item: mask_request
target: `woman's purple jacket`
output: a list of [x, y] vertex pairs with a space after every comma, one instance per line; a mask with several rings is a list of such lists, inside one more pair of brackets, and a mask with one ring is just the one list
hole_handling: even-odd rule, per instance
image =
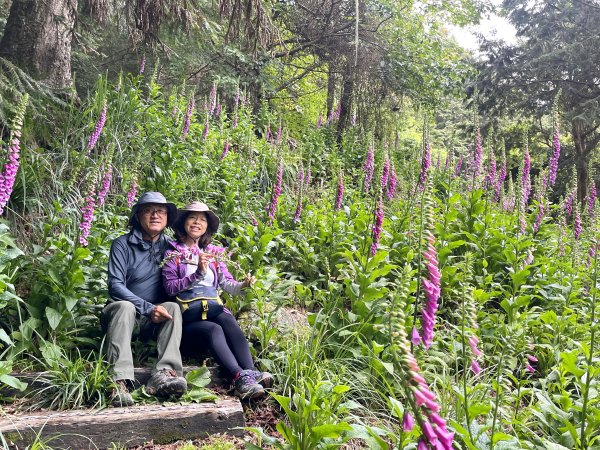
[[[168, 260], [165, 264], [162, 272], [163, 282], [167, 295], [173, 297], [191, 287], [192, 284], [197, 281], [202, 281], [204, 275], [200, 273], [195, 272], [190, 275], [186, 275], [187, 264], [183, 263], [179, 257], [175, 257]], [[239, 282], [235, 280], [228, 270], [226, 265], [221, 261], [214, 261], [209, 264], [210, 271], [212, 270], [214, 277], [214, 288], [219, 288], [232, 295], [243, 295], [243, 282]], [[167, 250], [165, 254], [165, 259], [175, 252], [184, 254], [190, 251], [185, 245], [174, 241], [169, 243], [172, 249]], [[209, 244], [204, 250], [210, 252], [221, 253], [224, 249]]]

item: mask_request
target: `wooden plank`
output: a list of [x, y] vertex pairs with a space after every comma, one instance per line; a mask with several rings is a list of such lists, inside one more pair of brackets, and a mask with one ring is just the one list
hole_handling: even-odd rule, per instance
[[141, 445], [151, 440], [158, 444], [162, 444], [184, 439], [197, 439], [216, 433], [226, 433], [232, 435], [242, 435], [243, 430], [233, 428], [245, 426], [243, 410], [238, 399], [220, 399], [215, 403], [208, 403], [162, 406], [158, 404], [100, 410], [78, 410], [58, 412], [40, 412], [28, 415], [11, 415], [0, 418], [0, 432], [15, 449], [21, 449], [32, 442], [38, 434], [45, 440], [50, 439], [49, 445], [55, 449], [89, 450], [110, 448], [113, 442], [126, 447]]

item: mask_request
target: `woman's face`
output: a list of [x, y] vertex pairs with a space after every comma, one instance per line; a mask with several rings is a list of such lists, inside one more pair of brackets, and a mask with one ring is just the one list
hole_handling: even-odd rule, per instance
[[187, 235], [191, 238], [195, 240], [199, 239], [206, 231], [208, 226], [207, 215], [203, 212], [191, 212], [187, 217], [184, 224], [184, 229]]

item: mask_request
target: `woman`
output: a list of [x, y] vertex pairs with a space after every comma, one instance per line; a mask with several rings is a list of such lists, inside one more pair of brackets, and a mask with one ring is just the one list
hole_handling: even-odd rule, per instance
[[241, 283], [234, 279], [218, 256], [224, 249], [210, 245], [212, 235], [218, 230], [219, 218], [206, 204], [199, 202], [192, 202], [179, 210], [177, 219], [173, 227], [179, 240], [171, 243], [171, 249], [166, 252], [163, 270], [163, 282], [168, 295], [176, 298], [182, 309], [183, 317], [183, 329], [182, 346], [199, 345], [205, 344], [219, 364], [225, 368], [234, 384], [236, 395], [242, 399], [262, 397], [265, 393], [264, 388], [272, 387], [273, 379], [269, 373], [255, 370], [248, 343], [233, 315], [223, 306], [218, 294], [219, 288], [232, 295], [242, 295], [245, 288], [253, 285], [256, 279], [249, 275]]

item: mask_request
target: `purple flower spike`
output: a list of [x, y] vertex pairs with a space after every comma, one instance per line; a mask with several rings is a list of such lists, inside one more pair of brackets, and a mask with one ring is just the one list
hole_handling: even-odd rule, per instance
[[229, 147], [230, 145], [228, 139], [225, 143], [222, 153], [220, 157], [221, 162], [224, 158], [225, 158], [229, 151]]
[[471, 369], [475, 375], [477, 375], [481, 372], [481, 368], [478, 362], [474, 359], [471, 363]]
[[127, 199], [128, 209], [129, 207], [130, 209], [134, 202], [135, 198], [137, 194], [137, 185], [135, 177], [132, 181], [132, 184], [130, 189], [127, 195]]
[[414, 421], [412, 416], [409, 412], [405, 412], [403, 420], [403, 430], [406, 432], [411, 432], [414, 426]]
[[88, 244], [87, 238], [89, 235], [91, 228], [91, 224], [93, 220], [95, 207], [95, 200], [93, 192], [92, 192], [86, 196], [84, 205], [82, 209], [82, 220], [79, 226], [81, 232], [79, 237], [79, 241], [82, 246], [87, 246]]
[[423, 190], [427, 179], [427, 175], [431, 165], [431, 148], [428, 139], [425, 144], [421, 162], [421, 169], [419, 177], [419, 186], [418, 184], [419, 192]]
[[392, 162], [391, 167], [390, 174], [388, 184], [386, 188], [386, 194], [388, 201], [391, 201], [395, 194], [397, 183], [398, 178], [393, 164]]
[[205, 125], [202, 137], [203, 140], [206, 140], [209, 132], [209, 120], [208, 115], [206, 118]]
[[191, 119], [192, 114], [194, 106], [194, 101], [193, 97], [191, 97], [188, 103], [188, 107], [186, 113], [184, 124], [182, 131], [182, 142], [186, 140], [185, 139], [189, 130]]
[[581, 219], [579, 211], [579, 209], [576, 205], [575, 211], [574, 228], [574, 236], [576, 241], [579, 240], [580, 235], [582, 231], [582, 226]]
[[385, 157], [384, 164], [381, 177], [381, 188], [382, 192], [385, 192], [386, 188], [387, 187], [390, 174], [390, 162], [389, 157], [386, 153]]
[[99, 206], [104, 206], [106, 196], [110, 188], [112, 177], [112, 165], [109, 165], [108, 169], [105, 173], [102, 182], [101, 190], [98, 194], [98, 202]]
[[107, 107], [105, 103], [99, 117], [94, 130], [88, 141], [88, 148], [87, 155], [89, 155], [95, 146], [99, 138], [106, 121], [107, 111]]
[[593, 217], [594, 212], [594, 208], [597, 196], [597, 191], [595, 182], [592, 179], [591, 184], [588, 196], [588, 213], [590, 217]]
[[372, 230], [372, 237], [371, 256], [375, 255], [378, 249], [384, 216], [383, 204], [381, 194], [377, 206], [375, 213], [375, 219]]
[[418, 346], [421, 342], [421, 337], [417, 328], [413, 326], [411, 338], [411, 343], [416, 346], [417, 344]]
[[283, 161], [281, 157], [279, 157], [278, 168], [277, 173], [276, 180], [273, 186], [272, 196], [270, 204], [267, 208], [268, 216], [271, 225], [275, 218], [278, 202], [279, 197], [281, 193], [282, 188], [283, 166]]

